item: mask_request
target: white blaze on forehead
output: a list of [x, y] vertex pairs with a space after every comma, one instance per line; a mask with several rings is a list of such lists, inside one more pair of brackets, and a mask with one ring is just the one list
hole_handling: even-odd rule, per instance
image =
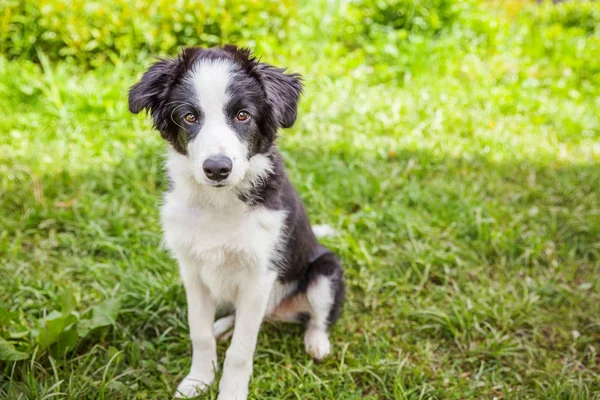
[[227, 185], [236, 185], [241, 182], [245, 175], [249, 166], [247, 144], [241, 140], [233, 129], [225, 108], [230, 99], [227, 89], [233, 73], [234, 66], [230, 60], [201, 60], [191, 70], [184, 83], [192, 86], [196, 98], [188, 99], [202, 111], [202, 123], [198, 134], [193, 137], [188, 146], [188, 152], [194, 176], [198, 182], [209, 185], [212, 183], [203, 171], [203, 163], [211, 157], [224, 156], [230, 159], [232, 163], [232, 168], [228, 178], [220, 183]]
[[197, 96], [196, 100], [205, 115], [209, 115], [222, 114], [225, 105], [229, 99], [227, 92], [232, 66], [230, 62], [226, 60], [208, 60], [201, 61], [194, 66], [190, 74], [189, 79], [194, 87]]

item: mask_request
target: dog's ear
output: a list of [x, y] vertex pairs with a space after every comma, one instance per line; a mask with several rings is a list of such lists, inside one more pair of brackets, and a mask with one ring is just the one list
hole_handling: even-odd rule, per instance
[[153, 114], [167, 98], [169, 85], [175, 72], [177, 60], [163, 59], [154, 64], [145, 72], [140, 81], [131, 87], [129, 91], [129, 111], [135, 114], [145, 110]]
[[286, 74], [284, 69], [280, 69], [264, 63], [257, 63], [254, 70], [264, 88], [268, 102], [274, 112], [277, 121], [280, 127], [287, 128], [293, 126], [297, 116], [297, 109], [302, 89], [301, 75], [297, 74]]

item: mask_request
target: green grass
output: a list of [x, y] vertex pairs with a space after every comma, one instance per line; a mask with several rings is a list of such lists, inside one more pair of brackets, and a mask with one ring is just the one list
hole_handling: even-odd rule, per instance
[[[304, 6], [293, 38], [261, 56], [265, 60], [304, 74], [306, 86], [295, 128], [281, 132], [280, 145], [290, 173], [315, 223], [332, 223], [341, 234], [324, 242], [339, 253], [345, 266], [348, 296], [344, 315], [332, 332], [333, 355], [317, 365], [304, 352], [300, 326], [266, 324], [260, 333], [250, 398], [261, 399], [501, 399], [600, 399], [600, 60], [600, 29], [592, 33], [551, 23], [539, 24], [534, 10], [509, 21], [491, 11], [486, 22], [451, 29], [433, 38], [414, 34], [391, 50], [375, 37], [370, 47], [346, 47], [333, 39], [340, 30], [334, 9], [322, 4], [318, 10]], [[168, 399], [189, 368], [190, 355], [184, 294], [175, 264], [162, 247], [157, 210], [166, 182], [162, 166], [165, 146], [147, 118], [128, 115], [126, 91], [150, 62], [126, 61], [89, 70], [71, 63], [51, 62], [40, 52], [41, 64], [0, 57], [0, 308], [15, 313], [3, 323], [0, 312], [0, 335], [28, 356], [24, 361], [0, 361], [0, 399]], [[74, 315], [79, 335], [70, 345], [45, 347], [40, 335], [54, 311]], [[221, 343], [218, 350], [221, 363], [228, 343]], [[216, 398], [215, 384], [204, 398]], [[311, 29], [324, 16], [316, 36]]]

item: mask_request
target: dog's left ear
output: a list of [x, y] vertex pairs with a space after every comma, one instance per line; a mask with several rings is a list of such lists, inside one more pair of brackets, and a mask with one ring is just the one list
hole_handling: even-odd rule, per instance
[[297, 109], [302, 89], [301, 75], [297, 74], [286, 74], [284, 69], [280, 69], [264, 63], [257, 63], [254, 69], [260, 80], [266, 93], [268, 103], [273, 109], [276, 118], [280, 127], [287, 128], [293, 126], [297, 116]]
[[162, 59], [154, 64], [145, 72], [140, 81], [131, 87], [129, 93], [129, 111], [136, 114], [145, 109], [154, 115], [161, 104], [165, 101], [167, 94], [170, 81], [176, 66], [176, 60]]
[[284, 69], [277, 68], [271, 65], [259, 62], [251, 53], [250, 49], [244, 48], [240, 48], [234, 45], [226, 45], [222, 48], [231, 54], [233, 58], [239, 62], [247, 71], [258, 79], [262, 86], [267, 98], [268, 103], [274, 112], [277, 123], [279, 127], [286, 128], [293, 126], [297, 116], [297, 108], [302, 90], [302, 83], [300, 74], [286, 74]]

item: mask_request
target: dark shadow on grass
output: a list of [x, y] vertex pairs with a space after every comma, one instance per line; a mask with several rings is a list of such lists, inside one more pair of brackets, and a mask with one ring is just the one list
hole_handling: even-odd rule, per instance
[[[495, 280], [506, 274], [524, 273], [534, 276], [544, 269], [563, 265], [566, 284], [578, 286], [596, 272], [600, 251], [600, 166], [592, 164], [570, 165], [546, 165], [525, 160], [497, 163], [482, 157], [468, 159], [439, 156], [427, 151], [401, 151], [386, 157], [353, 149], [345, 150], [306, 148], [284, 149], [292, 177], [314, 221], [332, 223], [342, 231], [340, 236], [327, 240], [327, 244], [341, 254], [350, 281], [349, 305], [334, 334], [339, 336], [356, 327], [348, 322], [374, 311], [366, 296], [388, 296], [388, 291], [368, 293], [360, 274], [364, 268], [383, 281], [403, 280], [412, 285], [450, 286], [461, 281], [437, 266], [474, 273], [471, 280]], [[122, 368], [142, 368], [139, 352], [144, 347], [145, 359], [158, 360], [167, 356], [168, 380], [176, 382], [185, 372], [190, 354], [183, 288], [179, 285], [176, 265], [161, 247], [157, 208], [167, 184], [162, 168], [162, 150], [141, 144], [135, 154], [108, 169], [84, 168], [75, 173], [20, 175], [0, 198], [3, 208], [15, 219], [7, 224], [8, 237], [19, 237], [0, 274], [6, 288], [0, 298], [11, 309], [23, 309], [30, 317], [41, 315], [43, 307], [55, 308], [58, 294], [67, 285], [82, 296], [82, 308], [109, 294], [118, 284], [117, 295], [122, 296], [123, 308], [115, 327], [89, 337], [57, 364], [68, 375], [70, 359], [87, 354], [94, 348], [123, 348]], [[264, 328], [260, 338], [282, 353], [303, 358], [301, 329], [297, 326], [269, 325]], [[589, 312], [599, 312], [592, 299], [573, 307], [589, 307]], [[433, 265], [424, 283], [418, 272], [428, 264]], [[26, 288], [44, 287], [35, 298]], [[30, 275], [14, 276], [26, 264]], [[261, 356], [276, 361], [278, 356], [264, 351]], [[448, 340], [443, 333], [433, 333], [433, 339]], [[6, 364], [0, 370], [6, 375], [12, 367]], [[365, 356], [358, 354], [353, 361], [359, 363]], [[426, 338], [429, 334], [418, 331], [414, 334]], [[375, 320], [394, 317], [373, 315]], [[19, 362], [17, 370], [26, 366]]]

